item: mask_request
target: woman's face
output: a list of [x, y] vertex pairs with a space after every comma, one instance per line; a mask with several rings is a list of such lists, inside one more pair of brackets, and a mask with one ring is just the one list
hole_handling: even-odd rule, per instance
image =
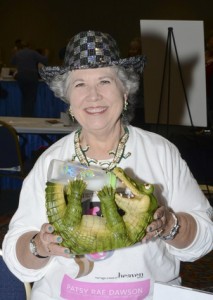
[[123, 104], [126, 97], [122, 84], [118, 78], [114, 69], [109, 67], [104, 68], [100, 68], [80, 70], [76, 70], [72, 71], [69, 78], [70, 80], [68, 91], [69, 98], [73, 115], [85, 130], [99, 130], [114, 126], [120, 118], [123, 108]]

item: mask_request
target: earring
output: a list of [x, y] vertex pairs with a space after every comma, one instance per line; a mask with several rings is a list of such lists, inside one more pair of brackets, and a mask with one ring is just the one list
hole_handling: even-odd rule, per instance
[[71, 117], [73, 122], [75, 121], [74, 114], [73, 114], [71, 106], [69, 108], [69, 113]]
[[127, 99], [125, 98], [124, 102], [124, 106], [123, 110], [126, 111], [127, 111], [128, 103]]

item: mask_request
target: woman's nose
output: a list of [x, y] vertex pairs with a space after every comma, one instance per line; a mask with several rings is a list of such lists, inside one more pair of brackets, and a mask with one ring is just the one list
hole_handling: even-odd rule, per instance
[[98, 101], [100, 98], [100, 94], [97, 86], [91, 86], [93, 87], [89, 87], [89, 94], [88, 96], [90, 97], [88, 97], [90, 101]]

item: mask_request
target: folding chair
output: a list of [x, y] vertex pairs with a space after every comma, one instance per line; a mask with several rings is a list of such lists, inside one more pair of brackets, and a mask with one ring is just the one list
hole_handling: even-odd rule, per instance
[[0, 172], [0, 176], [7, 177], [13, 177], [23, 179], [27, 174], [29, 170], [29, 164], [27, 169], [22, 156], [21, 149], [19, 141], [19, 137], [15, 129], [9, 124], [5, 122], [0, 120]]
[[21, 187], [23, 180], [26, 176], [32, 167], [34, 163], [31, 159], [24, 160], [21, 149], [20, 141], [23, 147], [26, 141], [21, 139], [18, 135], [16, 131], [11, 125], [0, 120], [0, 178], [3, 180], [0, 180], [0, 215], [15, 213], [14, 212], [17, 208], [18, 204], [18, 200]]

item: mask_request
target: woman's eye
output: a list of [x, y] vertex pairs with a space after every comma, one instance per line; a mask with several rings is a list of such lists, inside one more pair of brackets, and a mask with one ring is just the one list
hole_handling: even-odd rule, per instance
[[108, 84], [111, 82], [108, 80], [102, 80], [100, 83], [103, 85]]
[[75, 84], [75, 87], [80, 87], [84, 86], [84, 83], [79, 83]]

